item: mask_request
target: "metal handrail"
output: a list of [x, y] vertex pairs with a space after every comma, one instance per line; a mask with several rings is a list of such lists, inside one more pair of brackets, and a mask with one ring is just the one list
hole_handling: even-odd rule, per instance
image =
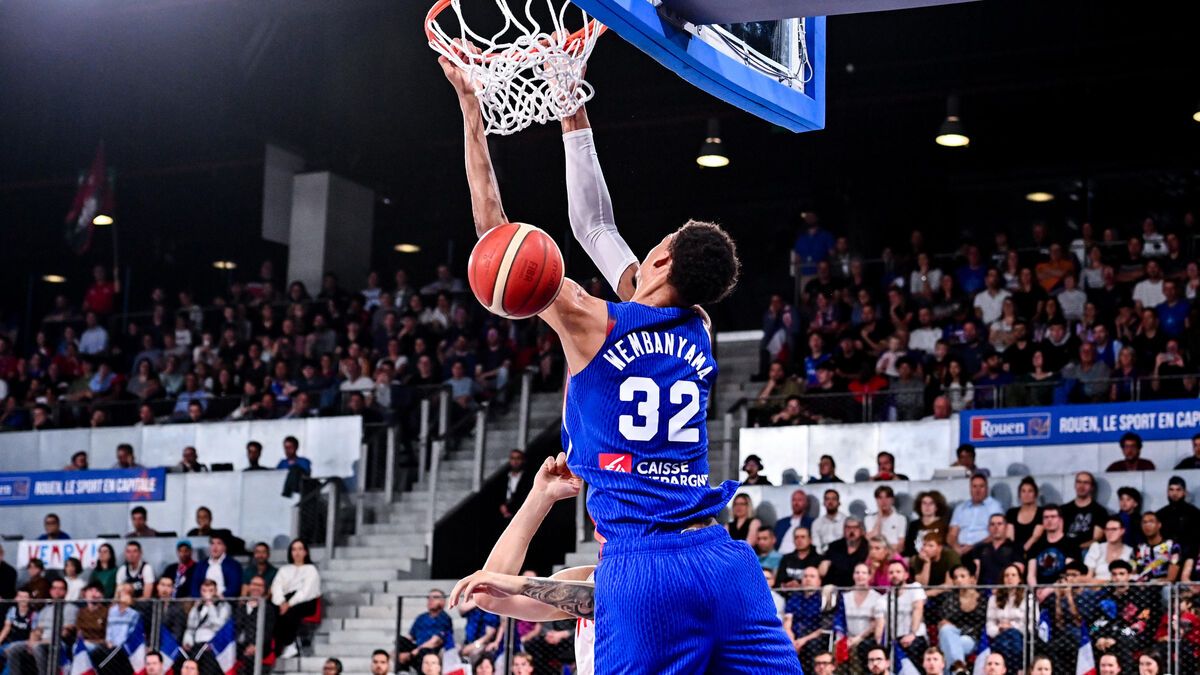
[[[473, 415], [466, 415], [431, 439], [431, 455], [428, 479], [429, 483], [428, 508], [426, 512], [426, 562], [431, 565], [433, 561], [433, 547], [437, 518], [437, 508], [440, 467], [442, 456], [446, 449], [447, 441], [466, 429], [470, 424], [481, 424], [486, 426], [488, 404], [485, 401]], [[482, 471], [482, 444], [477, 435], [486, 433], [486, 428], [481, 431], [477, 429], [476, 455], [479, 466], [478, 472]], [[439, 420], [448, 419], [447, 405], [443, 405]], [[443, 392], [443, 396], [448, 400], [448, 392]]]

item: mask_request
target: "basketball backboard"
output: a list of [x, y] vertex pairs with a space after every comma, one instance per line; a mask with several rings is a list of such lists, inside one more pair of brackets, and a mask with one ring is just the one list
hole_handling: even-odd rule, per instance
[[762, 119], [796, 132], [823, 129], [825, 117], [826, 15], [876, 11], [954, 3], [958, 0], [571, 0], [590, 15], [695, 86]]

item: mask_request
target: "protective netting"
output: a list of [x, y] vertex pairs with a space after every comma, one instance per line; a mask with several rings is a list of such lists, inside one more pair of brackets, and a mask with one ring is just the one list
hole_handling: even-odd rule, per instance
[[[476, 84], [476, 95], [481, 104], [486, 133], [505, 135], [515, 133], [533, 124], [560, 120], [573, 114], [594, 95], [594, 88], [583, 79], [586, 64], [598, 37], [605, 29], [580, 10], [570, 11], [571, 3], [564, 0], [544, 0], [549, 13], [539, 21], [535, 16], [534, 0], [527, 0], [515, 11], [506, 0], [495, 0], [503, 19], [503, 26], [489, 37], [481, 34], [468, 25], [461, 8], [461, 0], [440, 0], [431, 10], [425, 23], [430, 46], [468, 74]], [[438, 23], [438, 18], [447, 8], [453, 11], [459, 26], [458, 36], [452, 36]], [[572, 33], [565, 22], [569, 15], [582, 17], [583, 27]]]

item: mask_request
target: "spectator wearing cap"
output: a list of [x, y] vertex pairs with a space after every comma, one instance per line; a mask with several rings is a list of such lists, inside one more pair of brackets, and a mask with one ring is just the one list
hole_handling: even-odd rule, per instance
[[1133, 655], [1149, 646], [1162, 614], [1156, 589], [1132, 585], [1134, 569], [1128, 562], [1118, 560], [1110, 563], [1110, 584], [1100, 592], [1097, 605], [1107, 608], [1092, 619], [1089, 629], [1095, 651], [1104, 658], [1113, 657], [1126, 660], [1124, 672], [1137, 672], [1133, 665]]
[[1200, 510], [1187, 501], [1187, 486], [1185, 480], [1179, 476], [1173, 476], [1168, 480], [1167, 497], [1168, 503], [1157, 512], [1157, 518], [1161, 522], [1163, 536], [1179, 542], [1189, 548], [1194, 547], [1197, 542], [1197, 531], [1200, 527]]
[[1179, 462], [1174, 469], [1178, 470], [1200, 469], [1200, 433], [1196, 433], [1191, 439], [1193, 454]]
[[1119, 443], [1125, 459], [1111, 463], [1105, 471], [1110, 472], [1143, 471], [1155, 471], [1155, 465], [1151, 462], [1140, 457], [1143, 444], [1142, 438], [1137, 433], [1127, 432], [1121, 437]]
[[176, 545], [177, 562], [168, 565], [163, 571], [163, 576], [172, 579], [174, 586], [174, 597], [189, 597], [191, 590], [195, 568], [197, 564], [193, 557], [193, 549], [191, 543], [186, 540], [179, 540]]
[[753, 454], [747, 457], [743, 463], [742, 470], [747, 473], [747, 477], [742, 483], [742, 485], [748, 485], [769, 486], [772, 484], [767, 477], [760, 475], [764, 468], [761, 458], [757, 455]]
[[39, 541], [67, 540], [71, 539], [70, 535], [61, 530], [59, 515], [52, 513], [48, 513], [44, 518], [44, 533], [38, 536]]
[[1124, 542], [1131, 547], [1136, 547], [1142, 540], [1141, 527], [1140, 527], [1143, 499], [1141, 492], [1135, 488], [1124, 486], [1117, 489], [1119, 510], [1113, 515], [1119, 518], [1125, 531]]
[[976, 474], [970, 478], [970, 499], [957, 505], [952, 514], [947, 536], [947, 542], [950, 548], [962, 555], [966, 554], [978, 543], [988, 537], [988, 524], [992, 515], [997, 514], [1003, 515], [1004, 511], [999, 502], [990, 496], [987, 476]]

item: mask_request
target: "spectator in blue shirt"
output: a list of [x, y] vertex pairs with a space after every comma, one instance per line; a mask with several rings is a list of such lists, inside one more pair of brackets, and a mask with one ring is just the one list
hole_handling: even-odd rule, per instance
[[970, 480], [970, 499], [959, 504], [954, 510], [951, 518], [947, 541], [947, 545], [963, 555], [967, 553], [978, 543], [988, 536], [988, 521], [993, 514], [1003, 515], [1004, 511], [999, 502], [989, 495], [988, 479], [978, 472]]
[[293, 436], [288, 436], [283, 441], [283, 448], [285, 456], [277, 465], [276, 469], [288, 469], [297, 468], [306, 476], [311, 476], [312, 468], [310, 460], [306, 458], [298, 456], [299, 440]]
[[416, 663], [421, 653], [425, 651], [440, 653], [443, 648], [453, 647], [453, 627], [449, 615], [444, 612], [445, 596], [441, 590], [432, 589], [427, 596], [427, 612], [420, 615], [414, 620], [408, 636], [414, 646], [411, 650], [401, 651], [396, 655], [402, 668]]
[[42, 541], [53, 540], [70, 540], [70, 535], [61, 530], [59, 517], [54, 513], [50, 513], [45, 516], [44, 521], [44, 533], [38, 536], [38, 540]]
[[984, 288], [987, 268], [982, 262], [978, 246], [971, 245], [966, 248], [966, 264], [957, 268], [955, 272], [955, 279], [960, 289], [969, 296], [973, 296]]
[[487, 647], [494, 639], [499, 629], [500, 617], [479, 608], [471, 600], [460, 606], [460, 613], [466, 621], [464, 633], [465, 644], [460, 648], [460, 654], [465, 658], [469, 658], [487, 651]]
[[1159, 321], [1159, 327], [1163, 333], [1170, 337], [1180, 337], [1188, 326], [1188, 318], [1190, 310], [1190, 303], [1186, 300], [1179, 297], [1179, 291], [1177, 282], [1168, 279], [1163, 281], [1162, 289], [1165, 300], [1155, 308]]
[[812, 212], [806, 212], [802, 215], [807, 228], [797, 237], [793, 251], [793, 262], [797, 267], [798, 273], [802, 276], [808, 276], [816, 273], [816, 263], [827, 260], [830, 256], [835, 244], [834, 237], [827, 231], [820, 227], [816, 214]]
[[210, 394], [201, 388], [197, 376], [189, 371], [184, 377], [184, 389], [178, 393], [175, 406], [171, 416], [176, 419], [186, 419], [188, 415], [188, 406], [191, 401], [198, 401], [203, 408], [207, 410], [207, 405]]

